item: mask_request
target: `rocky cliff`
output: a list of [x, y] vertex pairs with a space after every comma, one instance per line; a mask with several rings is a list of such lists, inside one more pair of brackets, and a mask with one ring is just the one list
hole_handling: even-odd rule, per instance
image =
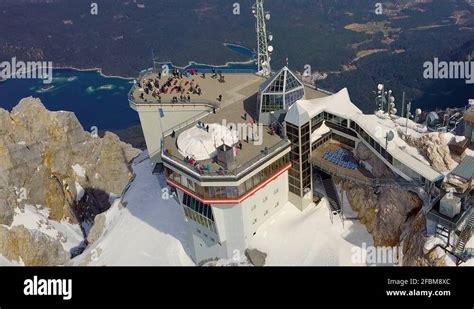
[[[85, 132], [73, 112], [49, 112], [38, 99], [25, 98], [10, 112], [0, 109], [0, 228], [0, 254], [12, 260], [21, 260], [27, 265], [52, 265], [65, 263], [64, 255], [58, 251], [57, 240], [39, 232], [17, 227], [15, 221], [16, 215], [27, 205], [34, 205], [48, 209], [49, 220], [59, 222], [63, 221], [80, 224], [85, 238], [96, 215], [109, 208], [111, 200], [120, 194], [132, 175], [128, 162], [140, 152], [127, 144], [122, 143], [115, 134], [107, 133], [101, 138], [94, 132]], [[35, 244], [42, 248], [46, 248], [44, 253], [31, 249], [26, 251], [27, 243]], [[49, 252], [50, 256], [41, 256]], [[33, 251], [40, 256], [33, 256]], [[65, 252], [68, 257], [70, 252]]]
[[403, 188], [396, 185], [384, 187], [377, 191], [370, 187], [360, 185], [351, 181], [340, 181], [339, 183], [344, 190], [351, 206], [357, 212], [362, 224], [366, 225], [367, 229], [373, 236], [375, 246], [396, 246], [400, 243], [403, 230], [403, 226], [408, 219], [419, 211], [422, 206], [422, 202], [418, 195]]
[[432, 167], [436, 170], [440, 172], [446, 172], [451, 170], [456, 167], [456, 163], [453, 159], [450, 152], [449, 145], [453, 139], [453, 135], [448, 133], [428, 133], [430, 134], [425, 134], [420, 137], [413, 137], [409, 135], [406, 138], [406, 142], [411, 146], [415, 147], [420, 150], [421, 154], [429, 161]]
[[403, 187], [396, 184], [389, 186], [385, 186], [377, 190], [373, 188], [360, 185], [350, 181], [337, 181], [344, 190], [351, 206], [358, 214], [361, 222], [373, 236], [375, 246], [386, 247], [401, 247], [402, 257], [402, 265], [407, 266], [440, 266], [445, 264], [443, 258], [439, 256], [437, 251], [426, 253], [423, 250], [426, 240], [426, 220], [422, 210], [423, 203], [418, 194]]

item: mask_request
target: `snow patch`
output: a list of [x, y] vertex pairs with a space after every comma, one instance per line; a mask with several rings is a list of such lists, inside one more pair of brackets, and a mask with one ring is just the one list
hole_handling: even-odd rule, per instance
[[77, 224], [73, 224], [66, 220], [59, 222], [49, 219], [49, 209], [41, 206], [42, 205], [25, 205], [24, 210], [16, 208], [13, 222], [11, 227], [24, 225], [23, 226], [30, 230], [37, 230], [51, 237], [60, 241], [64, 249], [68, 252], [73, 248], [79, 245], [84, 239], [80, 226]]
[[311, 134], [311, 143], [312, 143], [319, 139], [325, 134], [331, 131], [330, 130], [329, 126], [328, 128], [325, 122], [323, 122], [323, 124]]
[[76, 203], [82, 200], [83, 197], [85, 193], [85, 191], [81, 185], [77, 182], [75, 182], [76, 194], [77, 192], [76, 199]]
[[338, 217], [334, 217], [333, 225], [330, 220], [330, 212], [327, 206], [325, 198], [316, 206], [312, 206], [301, 212], [289, 202], [269, 220], [261, 225], [250, 244], [250, 248], [255, 248], [267, 254], [266, 266], [309, 266], [313, 265], [324, 266], [364, 266], [353, 263], [352, 258], [353, 252], [361, 248], [363, 243], [369, 246], [373, 246], [373, 239], [364, 226], [357, 222], [346, 220], [344, 228]]
[[187, 225], [185, 221], [184, 212], [175, 199], [163, 199], [161, 189], [166, 187], [165, 180], [152, 175], [152, 165], [148, 159], [138, 164], [132, 166], [136, 176], [124, 198], [127, 208], [121, 206], [120, 199], [116, 199], [110, 209], [105, 212], [106, 219], [104, 231], [101, 237], [82, 253], [71, 261], [74, 265], [115, 266], [190, 266], [195, 265], [187, 252], [190, 252], [191, 242]]
[[6, 258], [2, 255], [0, 255], [0, 267], [7, 266], [24, 266], [24, 264], [21, 260], [21, 256], [20, 258], [20, 262], [15, 261], [11, 261]]
[[86, 174], [86, 172], [84, 168], [80, 165], [78, 164], [76, 164], [72, 166], [72, 168], [75, 174], [79, 177], [84, 178]]

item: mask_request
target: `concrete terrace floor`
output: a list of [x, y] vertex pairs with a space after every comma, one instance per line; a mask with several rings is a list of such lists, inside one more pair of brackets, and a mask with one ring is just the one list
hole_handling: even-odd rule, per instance
[[359, 166], [356, 170], [352, 170], [347, 168], [342, 167], [327, 160], [323, 158], [325, 151], [331, 151], [333, 152], [340, 148], [345, 149], [352, 153], [352, 149], [349, 147], [335, 140], [331, 140], [331, 141], [322, 145], [313, 151], [311, 157], [312, 162], [317, 162], [326, 168], [330, 171], [334, 172], [340, 175], [346, 175], [350, 177], [364, 181], [371, 181], [376, 178], [367, 170]]
[[[202, 122], [206, 124], [219, 124], [223, 125], [232, 124], [234, 128], [247, 125], [247, 129], [251, 137], [252, 130], [248, 127], [249, 124], [255, 123], [258, 116], [257, 107], [257, 94], [260, 86], [266, 79], [253, 74], [224, 74], [225, 79], [225, 83], [221, 83], [214, 79], [211, 79], [208, 73], [206, 79], [202, 79], [200, 75], [193, 76], [203, 90], [203, 94], [200, 98], [206, 100], [217, 99], [218, 95], [222, 93], [223, 97], [220, 107], [215, 114], [212, 112], [200, 120]], [[242, 149], [237, 156], [237, 167], [242, 167], [258, 157], [263, 157], [264, 149], [266, 148], [271, 149], [283, 143], [283, 139], [276, 134], [272, 134], [268, 126], [259, 126], [257, 133], [258, 138], [253, 142], [250, 137], [248, 144], [245, 140], [247, 135], [239, 134], [239, 136], [242, 140]], [[176, 158], [182, 163], [185, 161], [183, 156], [179, 153], [177, 145], [177, 139], [181, 133], [197, 125], [196, 122], [184, 128], [176, 131], [176, 137], [167, 136], [164, 140], [164, 149], [170, 151], [171, 155]], [[326, 94], [306, 86], [306, 99], [312, 99], [327, 96]], [[205, 166], [210, 166], [213, 173], [217, 171], [221, 166], [211, 160], [205, 160], [198, 162]], [[261, 137], [259, 135], [261, 131], [263, 133]], [[247, 116], [245, 120], [245, 113]]]
[[[189, 89], [189, 85], [194, 79], [194, 86], [198, 85], [203, 90], [201, 95], [189, 93], [185, 90], [184, 96], [191, 96], [191, 103], [198, 101], [208, 101], [218, 103], [218, 98], [220, 94], [224, 97], [220, 103], [221, 107], [243, 100], [255, 93], [259, 86], [265, 79], [254, 74], [245, 74], [233, 73], [231, 74], [223, 74], [225, 82], [221, 82], [216, 79], [211, 78], [211, 74], [206, 74], [206, 78], [202, 78], [200, 74], [194, 76], [190, 75], [181, 79], [175, 79], [178, 86], [182, 81], [184, 85], [188, 82], [188, 86], [183, 87], [187, 90]], [[144, 101], [139, 96], [144, 91], [137, 87], [132, 93], [135, 103], [157, 103], [158, 99], [149, 94], [144, 94]], [[175, 91], [172, 93], [160, 93], [162, 103], [170, 102], [174, 96], [178, 97], [181, 95]], [[143, 76], [141, 81], [144, 82], [145, 80], [158, 79], [158, 75], [154, 73]], [[168, 78], [163, 76], [160, 80], [160, 85], [164, 84]]]

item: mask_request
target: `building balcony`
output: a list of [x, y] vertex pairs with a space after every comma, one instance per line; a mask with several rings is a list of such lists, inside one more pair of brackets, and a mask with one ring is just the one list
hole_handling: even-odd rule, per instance
[[238, 186], [208, 186], [204, 187], [197, 184], [186, 181], [182, 181], [182, 177], [168, 169], [166, 180], [169, 185], [189, 195], [205, 204], [238, 204], [254, 194], [258, 191], [290, 169], [292, 165], [288, 162], [288, 158], [284, 157], [273, 164], [269, 166], [250, 178], [246, 181]]

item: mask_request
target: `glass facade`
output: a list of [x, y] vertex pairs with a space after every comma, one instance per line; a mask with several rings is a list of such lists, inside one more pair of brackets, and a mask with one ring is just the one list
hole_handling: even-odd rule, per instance
[[289, 172], [289, 191], [301, 197], [301, 177], [300, 179], [301, 173], [300, 155], [299, 140], [299, 128], [291, 124], [286, 123], [287, 132], [287, 136], [291, 144], [290, 160], [292, 164], [292, 167]]
[[285, 155], [271, 164], [237, 187], [233, 186], [202, 186], [167, 168], [165, 169], [167, 177], [177, 183], [191, 190], [204, 199], [237, 199], [274, 175], [283, 169], [289, 162], [289, 156]]
[[186, 217], [191, 220], [201, 225], [216, 234], [217, 234], [217, 230], [215, 225], [215, 221], [213, 215], [212, 208], [209, 204], [204, 204], [185, 193], [183, 196], [183, 206]]
[[308, 123], [301, 127], [301, 151], [302, 173], [303, 196], [306, 192], [311, 191], [311, 164], [309, 163], [311, 147], [310, 128], [310, 124]]
[[284, 109], [284, 104], [283, 95], [281, 94], [264, 94], [262, 97], [262, 112], [268, 112], [282, 110]]
[[292, 167], [289, 173], [289, 191], [301, 197], [303, 197], [306, 191], [311, 189], [311, 165], [309, 162], [311, 147], [310, 128], [310, 124], [308, 123], [299, 128], [291, 124], [287, 123], [287, 135], [292, 145], [292, 149], [290, 155], [290, 159], [292, 163]]
[[356, 132], [378, 153], [384, 158], [391, 164], [394, 165], [394, 160], [391, 154], [386, 151], [385, 146], [386, 145], [381, 145], [365, 132], [356, 122], [352, 121], [351, 120], [350, 127], [351, 129]]
[[287, 109], [298, 100], [304, 98], [305, 94], [304, 86], [289, 69], [285, 67], [264, 83], [260, 90], [260, 112], [265, 113]]

